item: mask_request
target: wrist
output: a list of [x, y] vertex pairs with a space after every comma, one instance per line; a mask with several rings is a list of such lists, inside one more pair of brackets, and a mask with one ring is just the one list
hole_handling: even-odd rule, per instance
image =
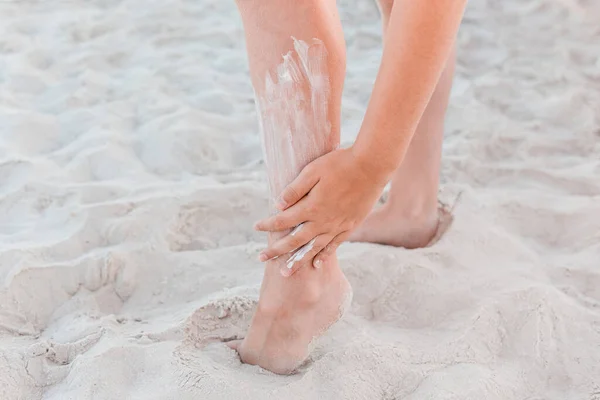
[[360, 143], [356, 143], [350, 148], [355, 159], [366, 174], [376, 182], [381, 183], [384, 185], [391, 179], [394, 172], [397, 168], [397, 165], [387, 157], [380, 157], [379, 151], [374, 147]]

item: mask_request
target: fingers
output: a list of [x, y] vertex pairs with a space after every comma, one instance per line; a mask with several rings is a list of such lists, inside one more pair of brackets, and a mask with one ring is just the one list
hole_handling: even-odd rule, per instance
[[314, 170], [309, 163], [299, 174], [282, 192], [276, 202], [276, 207], [282, 211], [290, 207], [299, 201], [318, 183], [319, 179], [318, 174], [314, 173]]
[[255, 230], [272, 232], [279, 231], [284, 231], [295, 227], [306, 221], [304, 214], [305, 214], [305, 210], [303, 206], [304, 201], [302, 201], [282, 212], [257, 222], [254, 227]]
[[324, 262], [326, 262], [328, 258], [334, 255], [338, 247], [350, 236], [350, 232], [345, 231], [339, 234], [330, 242], [326, 245], [324, 249], [319, 252], [314, 258], [313, 262], [313, 266], [318, 269], [322, 266]]
[[316, 237], [311, 240], [306, 244], [294, 252], [285, 265], [280, 268], [280, 272], [284, 277], [288, 277], [292, 275], [312, 260], [314, 256], [320, 252], [331, 240], [332, 236], [328, 234], [324, 234]]
[[259, 261], [264, 262], [291, 252], [303, 246], [316, 236], [318, 232], [315, 232], [313, 223], [302, 223], [295, 228], [290, 234], [283, 237], [273, 243], [259, 254]]

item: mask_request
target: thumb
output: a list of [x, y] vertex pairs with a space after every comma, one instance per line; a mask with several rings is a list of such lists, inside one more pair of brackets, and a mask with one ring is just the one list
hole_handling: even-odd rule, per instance
[[318, 174], [314, 172], [314, 168], [309, 163], [301, 172], [282, 192], [276, 200], [276, 207], [282, 211], [298, 202], [301, 199], [318, 183], [319, 179]]

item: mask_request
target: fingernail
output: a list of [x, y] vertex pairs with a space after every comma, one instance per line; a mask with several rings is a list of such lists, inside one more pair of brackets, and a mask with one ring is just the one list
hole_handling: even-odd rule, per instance
[[317, 269], [321, 268], [322, 264], [322, 260], [318, 259], [319, 260], [315, 260], [314, 265], [315, 268]]
[[287, 203], [281, 198], [278, 198], [276, 201], [276, 207], [281, 210], [285, 209], [287, 207]]
[[259, 261], [263, 262], [268, 260], [268, 258], [267, 254], [263, 253], [260, 253], [259, 256]]
[[291, 276], [292, 272], [291, 269], [285, 268], [281, 268], [280, 270], [280, 274], [284, 277], [288, 277]]

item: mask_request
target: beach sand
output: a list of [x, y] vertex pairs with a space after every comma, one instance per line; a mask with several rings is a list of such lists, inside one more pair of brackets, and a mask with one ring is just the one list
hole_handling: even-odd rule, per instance
[[[267, 237], [252, 230], [252, 224], [267, 213], [267, 187], [240, 20], [233, 0], [1, 1], [0, 5], [0, 400], [131, 399], [369, 399], [489, 399], [600, 400], [600, 25], [600, 6], [585, 0], [472, 0], [459, 33], [457, 73], [448, 114], [443, 156], [441, 200], [453, 208], [454, 221], [444, 236], [430, 248], [411, 250], [368, 244], [345, 244], [339, 251], [341, 265], [354, 289], [353, 304], [344, 319], [318, 340], [309, 360], [295, 375], [282, 377], [240, 362], [236, 353], [221, 342], [244, 334], [256, 302], [263, 268], [256, 258]], [[348, 68], [343, 105], [343, 143], [351, 144], [360, 126], [381, 55], [380, 19], [375, 4], [368, 0], [347, 0], [339, 2], [348, 46]]]

